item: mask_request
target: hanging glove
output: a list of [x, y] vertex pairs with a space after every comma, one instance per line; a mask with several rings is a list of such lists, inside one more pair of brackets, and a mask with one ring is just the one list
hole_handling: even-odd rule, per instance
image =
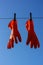
[[28, 20], [26, 23], [26, 28], [28, 32], [28, 37], [26, 43], [26, 45], [30, 44], [30, 46], [32, 49], [34, 45], [34, 48], [37, 48], [38, 47], [39, 49], [40, 45], [39, 41], [34, 31], [34, 26], [33, 21]]
[[[9, 22], [11, 23], [8, 24], [8, 26], [11, 30], [10, 38], [8, 43], [7, 48], [13, 48], [14, 46], [14, 41], [17, 45], [19, 39], [20, 43], [22, 41], [21, 36], [18, 30], [17, 23], [18, 22], [13, 20]], [[18, 40], [17, 38], [18, 36]]]

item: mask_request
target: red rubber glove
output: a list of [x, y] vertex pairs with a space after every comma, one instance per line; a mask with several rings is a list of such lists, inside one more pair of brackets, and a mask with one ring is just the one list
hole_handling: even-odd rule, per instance
[[34, 48], [37, 48], [38, 47], [39, 49], [40, 45], [39, 41], [34, 31], [34, 26], [33, 21], [28, 20], [26, 23], [26, 28], [28, 32], [28, 36], [27, 40], [26, 45], [30, 44], [30, 46], [32, 49], [34, 45]]
[[[11, 23], [8, 24], [8, 26], [11, 30], [11, 32], [10, 39], [8, 43], [7, 48], [11, 48], [12, 47], [13, 49], [14, 45], [14, 41], [16, 43], [18, 43], [18, 40], [21, 42], [22, 41], [21, 36], [18, 30], [17, 23], [18, 22], [13, 20], [9, 22]], [[19, 39], [17, 39], [17, 38], [18, 38]]]

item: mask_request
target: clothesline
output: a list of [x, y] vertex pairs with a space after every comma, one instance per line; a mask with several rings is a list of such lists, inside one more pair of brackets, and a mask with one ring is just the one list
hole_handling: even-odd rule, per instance
[[[17, 17], [19, 18], [15, 18], [18, 19], [29, 19], [29, 17]], [[34, 19], [43, 19], [43, 17], [31, 17]], [[0, 18], [1, 19], [14, 19], [12, 18]]]

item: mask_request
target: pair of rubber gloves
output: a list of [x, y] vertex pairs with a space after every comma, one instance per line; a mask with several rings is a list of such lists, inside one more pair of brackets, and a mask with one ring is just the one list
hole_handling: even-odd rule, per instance
[[[13, 20], [11, 20], [9, 24], [8, 23], [8, 27], [11, 29], [11, 33], [10, 38], [8, 43], [7, 48], [9, 48], [9, 49], [14, 47], [14, 42], [17, 43], [18, 43], [18, 40], [21, 42], [22, 42], [22, 39], [20, 34], [18, 30], [17, 23], [17, 21]], [[26, 45], [30, 44], [31, 49], [34, 45], [34, 48], [37, 48], [38, 47], [39, 49], [40, 45], [40, 44], [36, 35], [34, 31], [34, 26], [33, 21], [29, 20], [26, 22], [26, 28], [28, 32], [28, 37], [26, 43]], [[18, 39], [17, 39], [17, 38], [18, 38]]]

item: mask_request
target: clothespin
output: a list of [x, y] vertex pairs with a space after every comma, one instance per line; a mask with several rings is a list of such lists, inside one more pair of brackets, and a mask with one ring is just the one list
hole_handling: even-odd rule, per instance
[[14, 19], [16, 22], [16, 13], [14, 13]]
[[32, 13], [30, 11], [30, 19], [32, 22]]

